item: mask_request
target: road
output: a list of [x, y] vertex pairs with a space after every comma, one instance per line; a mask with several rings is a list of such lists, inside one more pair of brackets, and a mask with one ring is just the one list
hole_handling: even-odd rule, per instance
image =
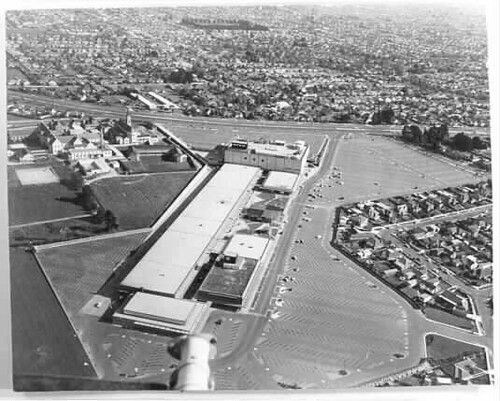
[[[178, 113], [171, 114], [152, 111], [136, 111], [133, 118], [151, 121], [166, 121], [190, 124], [204, 124], [212, 126], [226, 126], [237, 127], [298, 130], [307, 131], [317, 131], [322, 134], [326, 133], [337, 132], [343, 133], [348, 132], [356, 133], [369, 131], [373, 133], [388, 134], [400, 133], [403, 127], [399, 125], [380, 125], [376, 126], [361, 124], [321, 123], [289, 122], [261, 121], [253, 121], [234, 119], [191, 117]], [[8, 90], [8, 102], [14, 100], [31, 104], [47, 105], [64, 110], [83, 111], [93, 116], [110, 117], [123, 117], [126, 109], [124, 106], [107, 106], [51, 97]], [[466, 132], [481, 135], [489, 135], [489, 129], [485, 128], [464, 127], [454, 128], [449, 129], [450, 133]], [[9, 121], [9, 124], [15, 124], [15, 121]]]
[[236, 361], [244, 355], [250, 352], [263, 329], [268, 322], [268, 318], [265, 316], [269, 308], [278, 275], [282, 273], [285, 262], [296, 228], [298, 222], [301, 216], [301, 211], [308, 193], [317, 180], [331, 168], [337, 144], [341, 135], [330, 135], [330, 148], [325, 157], [316, 176], [305, 183], [304, 187], [293, 201], [288, 212], [289, 219], [278, 242], [273, 259], [263, 280], [265, 284], [259, 295], [257, 303], [252, 312], [256, 314], [241, 315], [241, 319], [245, 321], [246, 329], [245, 338], [231, 354], [216, 360], [212, 363], [213, 369], [230, 366]]
[[21, 224], [9, 226], [9, 229], [15, 229], [36, 225], [46, 224], [76, 219], [81, 219], [89, 217], [92, 217], [92, 214], [83, 214], [81, 215], [71, 216], [62, 218], [40, 221], [33, 222]]
[[293, 237], [296, 232], [296, 228], [302, 215], [302, 211], [308, 194], [319, 179], [330, 169], [335, 156], [340, 136], [336, 135], [330, 137], [329, 149], [325, 153], [326, 156], [322, 162], [319, 170], [314, 178], [306, 181], [302, 189], [294, 200], [288, 212], [288, 221], [284, 229], [275, 253], [273, 262], [269, 268], [269, 275], [265, 278], [266, 284], [264, 291], [260, 295], [255, 311], [259, 313], [263, 313], [267, 310], [277, 277], [282, 271]]

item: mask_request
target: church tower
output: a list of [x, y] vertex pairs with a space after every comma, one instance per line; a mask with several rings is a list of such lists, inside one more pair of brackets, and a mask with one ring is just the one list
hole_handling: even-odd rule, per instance
[[131, 130], [132, 127], [132, 117], [131, 112], [133, 111], [129, 108], [127, 108], [126, 116], [125, 120], [127, 125]]
[[133, 143], [134, 141], [134, 132], [132, 126], [132, 110], [131, 108], [127, 108], [127, 110], [125, 119], [126, 127], [126, 131], [128, 139], [128, 143]]

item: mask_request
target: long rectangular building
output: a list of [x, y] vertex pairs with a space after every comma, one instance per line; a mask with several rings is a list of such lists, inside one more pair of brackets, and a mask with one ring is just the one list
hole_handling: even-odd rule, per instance
[[224, 164], [198, 195], [186, 208], [175, 221], [150, 249], [121, 283], [123, 287], [160, 295], [181, 298], [189, 287], [197, 272], [196, 264], [223, 223], [237, 204], [245, 192], [256, 180], [260, 173], [260, 168], [230, 164]]

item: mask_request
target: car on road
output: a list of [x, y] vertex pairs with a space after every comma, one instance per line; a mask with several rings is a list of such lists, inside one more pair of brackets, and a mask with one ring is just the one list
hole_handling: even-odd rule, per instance
[[338, 196], [338, 200], [343, 200], [346, 198], [344, 196], [340, 196], [339, 198]]
[[291, 261], [292, 260], [296, 261], [297, 259], [298, 258], [294, 255], [292, 255], [291, 257]]

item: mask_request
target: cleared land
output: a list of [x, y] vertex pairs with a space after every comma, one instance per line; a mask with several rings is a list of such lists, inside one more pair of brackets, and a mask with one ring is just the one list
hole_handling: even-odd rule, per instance
[[[27, 167], [8, 167], [9, 209], [9, 225], [15, 225], [75, 216], [81, 215], [85, 212], [77, 201], [77, 192], [80, 187], [80, 183], [76, 176], [63, 165], [49, 164], [40, 165], [41, 168], [51, 168], [57, 175], [61, 182], [38, 185], [33, 185], [23, 186], [17, 176], [21, 170], [25, 170]], [[27, 170], [31, 170], [33, 165]]]
[[72, 328], [32, 254], [20, 249], [10, 249], [11, 275], [12, 317], [13, 364], [14, 374], [36, 374], [93, 377], [95, 374], [91, 366], [83, 366], [88, 360], [80, 342], [73, 332]]
[[72, 318], [100, 288], [112, 273], [114, 267], [133, 250], [137, 248], [147, 234], [141, 233], [106, 239], [91, 240], [76, 244], [59, 246], [38, 251], [37, 256], [45, 273], [49, 279], [63, 305], [64, 310]]
[[[403, 146], [399, 143], [382, 137], [358, 136], [353, 135], [351, 139], [344, 139], [340, 141], [335, 166], [339, 167], [343, 175], [339, 180], [335, 179], [319, 191], [323, 196], [318, 203], [346, 203], [353, 201], [385, 198], [385, 197], [421, 191], [427, 189], [453, 186], [480, 181], [480, 178], [471, 173], [465, 172], [459, 168], [437, 159], [428, 157], [421, 153]], [[337, 181], [343, 181], [345, 185], [340, 185]]]
[[196, 172], [181, 172], [158, 174], [107, 178], [90, 184], [94, 194], [104, 209], [112, 210], [116, 217], [120, 230], [126, 230], [146, 227], [152, 224], [177, 196], [192, 178]]

